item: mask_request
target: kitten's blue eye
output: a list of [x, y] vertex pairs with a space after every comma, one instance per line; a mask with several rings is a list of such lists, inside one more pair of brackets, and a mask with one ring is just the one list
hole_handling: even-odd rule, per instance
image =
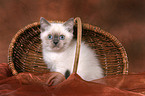
[[48, 35], [48, 39], [52, 39], [54, 37], [52, 35]]
[[64, 35], [60, 35], [59, 39], [60, 37], [60, 40], [64, 40], [65, 38], [65, 36]]

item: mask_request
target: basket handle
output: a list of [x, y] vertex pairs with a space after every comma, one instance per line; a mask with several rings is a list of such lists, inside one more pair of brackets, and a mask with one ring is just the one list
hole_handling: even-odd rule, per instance
[[73, 20], [76, 22], [77, 26], [77, 42], [76, 49], [75, 58], [74, 62], [73, 73], [77, 73], [78, 64], [79, 60], [80, 49], [81, 45], [82, 31], [82, 26], [81, 19], [78, 17], [77, 17]]

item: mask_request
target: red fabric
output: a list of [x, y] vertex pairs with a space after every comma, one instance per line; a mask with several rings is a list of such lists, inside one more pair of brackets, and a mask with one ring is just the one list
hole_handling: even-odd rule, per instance
[[111, 76], [107, 76], [101, 79], [88, 82], [81, 79], [77, 74], [72, 74], [66, 81], [62, 74], [53, 72], [49, 73], [40, 74], [36, 73], [21, 73], [16, 76], [12, 76], [11, 72], [7, 64], [6, 63], [2, 63], [1, 65], [0, 63], [0, 95], [9, 96], [46, 96], [59, 95], [57, 96], [64, 95], [62, 96], [71, 95], [76, 95], [80, 96], [83, 95], [88, 95], [107, 96], [145, 96], [142, 94], [145, 94], [145, 73], [137, 74], [121, 75]]

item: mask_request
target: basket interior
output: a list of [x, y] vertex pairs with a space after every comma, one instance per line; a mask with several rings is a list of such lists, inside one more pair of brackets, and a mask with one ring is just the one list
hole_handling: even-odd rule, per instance
[[[42, 54], [42, 50], [40, 36], [40, 32], [39, 27], [40, 29], [40, 24], [38, 23], [36, 24], [32, 24], [27, 26], [23, 29], [20, 30], [15, 36], [12, 41], [10, 45], [9, 52], [9, 64], [12, 70], [18, 73], [23, 72], [38, 72], [40, 73], [49, 71], [46, 66], [43, 60]], [[120, 42], [118, 40], [119, 44], [114, 41], [114, 39], [117, 40], [115, 37], [108, 33], [104, 31], [97, 27], [86, 24], [83, 24], [82, 35], [82, 40], [84, 40], [96, 53], [96, 55], [99, 59], [102, 66], [104, 70], [104, 73], [106, 76], [109, 75], [126, 74], [128, 71], [127, 67], [128, 63], [127, 56], [125, 50], [122, 46]], [[74, 37], [76, 37], [76, 29], [78, 28], [74, 27]], [[105, 35], [108, 34], [110, 35]]]

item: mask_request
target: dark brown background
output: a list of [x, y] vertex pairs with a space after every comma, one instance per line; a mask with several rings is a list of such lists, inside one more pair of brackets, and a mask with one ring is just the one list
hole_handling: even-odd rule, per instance
[[129, 71], [132, 72], [145, 72], [145, 0], [0, 0], [0, 63], [6, 63], [9, 61], [7, 60], [8, 54], [8, 47], [12, 38], [16, 33], [17, 31], [27, 25], [36, 21], [39, 21], [39, 18], [42, 16], [49, 20], [60, 20], [64, 21], [72, 17], [76, 17], [77, 16], [81, 17], [82, 21], [82, 22], [91, 24], [100, 27], [104, 30], [107, 31], [116, 36], [123, 45], [125, 48], [127, 52], [130, 64], [129, 67]]

